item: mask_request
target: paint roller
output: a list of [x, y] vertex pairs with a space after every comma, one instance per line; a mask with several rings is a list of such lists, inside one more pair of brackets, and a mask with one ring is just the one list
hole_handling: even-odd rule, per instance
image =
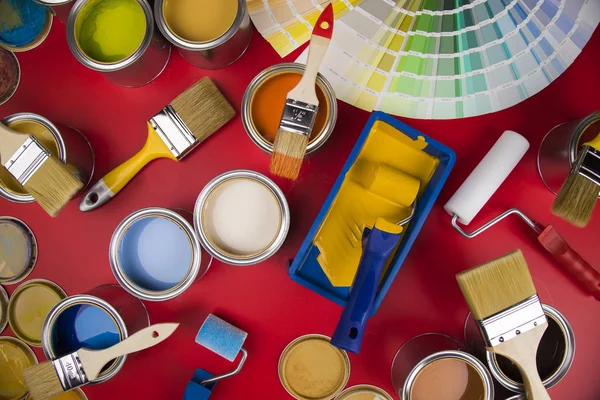
[[195, 340], [198, 344], [208, 349], [226, 359], [232, 362], [236, 359], [238, 354], [241, 353], [241, 358], [236, 368], [231, 372], [216, 376], [202, 369], [197, 369], [191, 380], [187, 385], [184, 394], [183, 400], [204, 400], [208, 399], [218, 381], [231, 377], [239, 373], [245, 362], [247, 357], [247, 351], [242, 347], [247, 337], [247, 333], [210, 313], [199, 330]]
[[515, 215], [521, 218], [536, 233], [538, 241], [542, 246], [567, 273], [577, 282], [582, 289], [600, 301], [600, 274], [571, 247], [551, 225], [545, 226], [531, 219], [520, 210], [513, 208], [503, 213], [479, 228], [470, 233], [464, 231], [460, 224], [468, 225], [479, 212], [520, 161], [529, 148], [529, 143], [525, 138], [513, 131], [505, 131], [491, 149], [446, 204], [443, 208], [452, 216], [451, 225], [463, 236], [470, 239], [477, 236], [510, 215]]

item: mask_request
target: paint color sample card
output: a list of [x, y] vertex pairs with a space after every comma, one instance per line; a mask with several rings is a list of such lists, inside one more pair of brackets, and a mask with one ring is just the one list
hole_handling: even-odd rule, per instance
[[[553, 81], [571, 64], [584, 47], [600, 20], [600, 0], [366, 0], [358, 1], [342, 0], [333, 2], [336, 15], [332, 42], [320, 70], [334, 87], [337, 98], [367, 111], [381, 110], [394, 115], [423, 119], [450, 119], [480, 115], [508, 108], [534, 95]], [[310, 24], [315, 21], [326, 2], [315, 0], [248, 1], [255, 25], [281, 55], [287, 54], [310, 38]], [[305, 64], [307, 55], [306, 49], [297, 61]], [[308, 30], [298, 36], [300, 23]]]

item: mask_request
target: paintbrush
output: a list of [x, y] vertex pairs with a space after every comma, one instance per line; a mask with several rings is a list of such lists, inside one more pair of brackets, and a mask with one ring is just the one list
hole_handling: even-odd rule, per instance
[[148, 137], [144, 147], [135, 155], [107, 174], [90, 189], [80, 204], [80, 211], [88, 211], [96, 209], [107, 202], [123, 189], [138, 172], [151, 161], [158, 158], [165, 158], [177, 161], [182, 159], [201, 143], [233, 118], [235, 114], [234, 109], [212, 81], [205, 77], [197, 82], [181, 94], [147, 122]]
[[332, 5], [330, 3], [323, 11], [315, 24], [310, 42], [309, 53], [304, 73], [299, 83], [288, 93], [279, 128], [275, 139], [273, 151], [271, 158], [270, 171], [275, 175], [294, 180], [298, 177], [305, 155], [309, 137], [314, 124], [319, 104], [315, 88], [318, 71], [322, 61], [329, 46], [332, 35], [334, 18]]
[[84, 385], [97, 378], [104, 366], [113, 359], [154, 346], [166, 339], [178, 328], [179, 323], [164, 323], [153, 325], [141, 330], [124, 340], [107, 349], [99, 350], [82, 349], [52, 361], [48, 361], [34, 366], [23, 371], [23, 378], [32, 398], [39, 400], [49, 399], [65, 391], [71, 390]]
[[61, 209], [83, 188], [83, 183], [72, 173], [68, 170], [66, 165], [49, 152], [34, 136], [16, 132], [0, 123], [0, 161], [25, 189], [44, 209], [50, 216], [56, 216]]
[[578, 159], [565, 182], [561, 188], [553, 204], [552, 209], [553, 214], [558, 216], [578, 227], [586, 227], [591, 218], [593, 210], [600, 194], [600, 133], [596, 138], [589, 142], [585, 143], [583, 147], [580, 151]]
[[523, 378], [528, 400], [543, 400], [550, 399], [537, 370], [536, 361], [537, 348], [548, 324], [525, 260], [519, 249], [494, 261], [458, 274], [457, 281], [468, 305], [479, 326], [486, 343], [487, 350], [506, 357], [515, 363]]

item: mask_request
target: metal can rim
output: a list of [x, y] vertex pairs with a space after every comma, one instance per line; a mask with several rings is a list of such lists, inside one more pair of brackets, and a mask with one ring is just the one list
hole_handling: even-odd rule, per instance
[[111, 63], [99, 62], [87, 56], [79, 46], [75, 33], [75, 24], [78, 16], [84, 6], [89, 2], [95, 0], [76, 0], [69, 13], [67, 24], [67, 39], [68, 45], [72, 53], [79, 62], [91, 69], [101, 72], [113, 72], [121, 70], [130, 66], [142, 57], [147, 49], [150, 45], [154, 32], [154, 20], [152, 10], [150, 6], [146, 0], [135, 0], [143, 10], [146, 22], [146, 29], [143, 40], [135, 51], [124, 59]]
[[[265, 152], [269, 153], [273, 153], [273, 144], [266, 140], [256, 129], [251, 116], [251, 102], [254, 94], [259, 87], [269, 78], [274, 75], [286, 72], [297, 72], [303, 74], [306, 65], [298, 63], [281, 63], [268, 67], [255, 76], [246, 89], [242, 98], [241, 111], [242, 122], [247, 134], [254, 143]], [[337, 122], [338, 108], [335, 92], [332, 86], [329, 82], [322, 74], [317, 73], [317, 83], [323, 91], [329, 103], [329, 116], [321, 134], [311, 141], [307, 147], [307, 154], [313, 153], [319, 149], [327, 142], [333, 131]]]
[[0, 285], [0, 335], [4, 331], [8, 324], [8, 309], [9, 297], [5, 289]]
[[428, 365], [435, 361], [446, 358], [456, 358], [466, 362], [477, 371], [481, 378], [484, 386], [485, 394], [485, 400], [490, 400], [494, 399], [494, 388], [492, 376], [481, 361], [472, 355], [463, 351], [457, 350], [445, 350], [427, 356], [414, 366], [407, 376], [400, 396], [401, 400], [410, 400], [410, 394], [417, 377], [420, 372]]
[[74, 2], [74, 0], [60, 0], [55, 2], [46, 0], [32, 0], [35, 2], [42, 5], [50, 7], [57, 7], [65, 5]]
[[[64, 299], [53, 307], [45, 318], [42, 333], [42, 349], [44, 354], [47, 359], [56, 359], [57, 356], [50, 345], [53, 325], [60, 314], [66, 309], [76, 305], [83, 304], [91, 305], [101, 308], [112, 318], [120, 332], [120, 340], [122, 341], [128, 338], [128, 332], [125, 322], [115, 308], [106, 301], [94, 296], [85, 294], [71, 296]], [[122, 368], [127, 358], [127, 354], [118, 358], [105, 372], [100, 374], [97, 379], [91, 381], [92, 384], [104, 382], [115, 376]]]
[[170, 30], [166, 22], [162, 11], [164, 2], [164, 0], [156, 0], [154, 4], [154, 14], [157, 25], [160, 31], [167, 40], [179, 48], [192, 51], [204, 51], [213, 49], [220, 46], [225, 43], [234, 36], [234, 35], [240, 28], [247, 13], [247, 6], [245, 0], [238, 0], [238, 10], [232, 26], [227, 31], [217, 38], [211, 41], [201, 43], [188, 41], [180, 37]]
[[37, 262], [38, 254], [38, 247], [37, 240], [31, 228], [23, 221], [17, 218], [9, 216], [0, 216], [0, 220], [9, 220], [14, 222], [21, 226], [26, 232], [29, 236], [31, 241], [32, 253], [30, 264], [25, 268], [21, 274], [14, 278], [10, 279], [0, 279], [0, 284], [10, 285], [18, 283], [22, 281], [30, 275], [34, 268]]
[[[373, 385], [369, 384], [358, 384], [345, 389], [341, 392], [335, 397], [335, 400], [338, 400], [343, 399], [343, 396], [354, 390], [371, 390], [375, 392], [383, 392], [383, 395], [386, 396], [386, 400], [393, 400], [392, 396], [384, 390], [383, 389]], [[376, 394], [380, 395], [380, 393]]]
[[[296, 338], [287, 344], [279, 357], [278, 366], [278, 374], [280, 382], [289, 395], [298, 400], [305, 400], [307, 399], [300, 398], [293, 394], [284, 383], [283, 375], [281, 370], [285, 357], [289, 350], [299, 343], [309, 339], [313, 339], [326, 340], [329, 344], [331, 340], [331, 337], [321, 334], [306, 334]], [[320, 399], [312, 399], [315, 400], [322, 400], [331, 398], [341, 393], [348, 383], [351, 373], [351, 364], [347, 352], [332, 345], [332, 346], [338, 350], [344, 359], [344, 364], [347, 368], [345, 379], [338, 392], [329, 397]]]
[[592, 124], [596, 122], [600, 121], [600, 111], [596, 111], [587, 116], [582, 119], [577, 124], [574, 130], [574, 135], [572, 135], [569, 144], [569, 161], [571, 168], [577, 161], [579, 151], [580, 139], [584, 131]]
[[[194, 228], [197, 234], [201, 244], [206, 250], [210, 254], [219, 261], [232, 265], [241, 266], [247, 266], [254, 265], [267, 259], [277, 252], [284, 243], [288, 233], [290, 224], [290, 212], [287, 200], [281, 190], [271, 179], [260, 173], [250, 170], [240, 169], [226, 172], [219, 175], [214, 178], [201, 190], [194, 207]], [[248, 257], [236, 257], [230, 254], [226, 254], [219, 249], [210, 241], [202, 223], [202, 212], [207, 199], [215, 188], [222, 183], [237, 178], [245, 178], [254, 180], [264, 185], [270, 190], [277, 200], [281, 213], [281, 224], [277, 235], [271, 245], [258, 254]]]
[[[116, 228], [111, 238], [109, 249], [109, 259], [112, 272], [119, 283], [127, 292], [136, 297], [144, 300], [153, 301], [164, 301], [177, 297], [190, 287], [196, 279], [200, 268], [201, 258], [200, 242], [194, 229], [188, 221], [175, 211], [159, 207], [148, 207], [134, 212], [127, 216]], [[131, 281], [122, 270], [119, 263], [118, 250], [123, 235], [132, 224], [139, 220], [152, 216], [167, 218], [178, 225], [188, 237], [191, 244], [193, 256], [190, 268], [185, 278], [176, 285], [169, 289], [162, 291], [153, 291], [142, 288]]]
[[25, 52], [34, 49], [43, 43], [49, 34], [51, 30], [53, 24], [54, 14], [52, 10], [48, 9], [46, 12], [46, 19], [42, 30], [38, 36], [31, 42], [25, 45], [21, 46], [14, 46], [3, 43], [0, 42], [0, 47], [1, 47], [12, 52]]
[[[555, 321], [565, 336], [565, 353], [562, 361], [560, 365], [554, 373], [550, 377], [543, 381], [544, 386], [548, 389], [554, 386], [563, 379], [571, 367], [574, 359], [576, 344], [573, 330], [566, 317], [555, 308], [546, 304], [541, 304], [546, 315]], [[524, 385], [508, 378], [502, 371], [498, 365], [494, 354], [486, 350], [486, 360], [490, 371], [493, 377], [504, 387], [514, 392], [521, 393], [525, 393]]]
[[6, 97], [4, 100], [0, 99], [0, 105], [6, 104], [14, 95], [16, 92], [20, 84], [21, 76], [21, 70], [20, 63], [14, 52], [14, 51], [9, 50], [4, 48], [1, 49], [5, 51], [10, 54], [8, 55], [15, 61], [17, 68], [17, 80], [15, 85], [11, 92]]
[[[8, 336], [0, 336], [0, 341], [4, 340], [10, 342], [15, 343], [22, 348], [22, 350], [26, 352], [28, 356], [30, 356], [34, 361], [33, 365], [38, 365], [39, 361], [38, 357], [28, 344], [20, 339], [14, 337]], [[24, 400], [29, 397], [29, 393], [26, 391], [25, 395], [16, 400]]]

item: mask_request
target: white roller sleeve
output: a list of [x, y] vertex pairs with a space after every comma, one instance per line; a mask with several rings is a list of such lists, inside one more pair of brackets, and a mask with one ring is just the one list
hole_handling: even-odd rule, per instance
[[487, 154], [446, 204], [444, 208], [449, 214], [458, 216], [461, 223], [468, 225], [508, 176], [529, 149], [529, 143], [524, 137], [513, 131], [505, 131]]

